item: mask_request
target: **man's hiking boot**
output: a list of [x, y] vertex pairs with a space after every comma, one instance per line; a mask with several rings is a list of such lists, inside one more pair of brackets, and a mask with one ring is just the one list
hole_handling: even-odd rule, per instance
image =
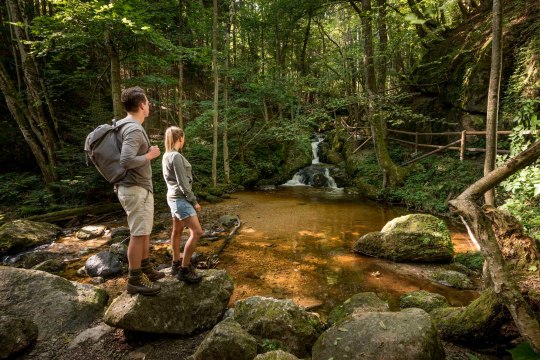
[[147, 259], [143, 259], [141, 263], [141, 269], [143, 273], [147, 276], [149, 280], [153, 282], [165, 277], [165, 274], [161, 272], [155, 270], [151, 264], [148, 258]]
[[130, 276], [128, 277], [127, 292], [129, 294], [154, 295], [161, 291], [161, 287], [159, 283], [155, 283], [149, 280], [149, 278], [140, 270], [136, 270], [134, 271], [130, 271]]
[[198, 283], [202, 281], [202, 275], [197, 272], [196, 271], [194, 267], [190, 265], [191, 266], [185, 267], [180, 267], [179, 271], [177, 276], [178, 280], [184, 281], [188, 283], [193, 284]]

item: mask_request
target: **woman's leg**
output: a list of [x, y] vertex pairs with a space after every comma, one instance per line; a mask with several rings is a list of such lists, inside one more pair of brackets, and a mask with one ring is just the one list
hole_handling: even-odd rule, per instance
[[185, 268], [189, 266], [191, 261], [191, 257], [196, 248], [197, 242], [203, 234], [203, 231], [198, 218], [196, 215], [188, 217], [182, 220], [187, 227], [189, 228], [190, 232], [190, 236], [186, 244], [184, 249], [184, 253], [182, 263], [182, 267]]
[[181, 236], [185, 225], [183, 221], [173, 216], [172, 221], [171, 244], [173, 255], [173, 262], [181, 260], [180, 248], [181, 246]]

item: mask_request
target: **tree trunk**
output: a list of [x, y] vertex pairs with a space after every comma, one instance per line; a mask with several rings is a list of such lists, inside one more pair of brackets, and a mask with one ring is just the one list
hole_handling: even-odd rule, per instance
[[178, 45], [181, 53], [178, 62], [178, 72], [179, 76], [178, 79], [178, 126], [183, 130], [183, 98], [184, 100], [183, 92], [184, 94], [183, 83], [184, 74], [183, 67], [183, 39], [184, 23], [183, 14], [184, 0], [179, 0], [179, 24]]
[[375, 150], [379, 165], [383, 172], [388, 177], [389, 185], [394, 186], [400, 183], [403, 179], [406, 173], [404, 169], [396, 165], [389, 156], [384, 135], [384, 126], [382, 117], [379, 111], [376, 111], [377, 83], [374, 60], [373, 33], [372, 22], [371, 17], [366, 14], [371, 14], [371, 0], [362, 0], [362, 10], [358, 9], [354, 1], [350, 1], [351, 5], [359, 14], [361, 18], [364, 47], [365, 86], [367, 94], [367, 100], [368, 104], [367, 115], [370, 125], [374, 143]]
[[121, 98], [121, 85], [120, 62], [118, 50], [109, 30], [105, 34], [105, 39], [107, 54], [110, 62], [111, 68], [111, 95], [113, 107], [113, 114], [115, 119], [119, 119], [123, 118], [125, 113], [122, 105]]
[[[492, 53], [490, 79], [488, 92], [486, 122], [486, 150], [484, 166], [484, 176], [490, 173], [495, 167], [497, 148], [497, 136], [499, 101], [500, 88], [502, 64], [502, 5], [501, 0], [493, 0], [493, 13], [492, 36]], [[487, 205], [495, 206], [495, 191], [493, 187], [485, 193], [485, 201]]]
[[213, 186], [217, 187], [217, 168], [218, 146], [218, 116], [219, 94], [219, 79], [217, 57], [217, 43], [218, 21], [218, 7], [217, 0], [213, 0], [213, 19], [212, 42], [212, 62], [214, 82], [214, 90], [213, 113], [213, 145], [212, 168], [212, 178]]
[[53, 107], [43, 82], [40, 78], [41, 69], [29, 50], [27, 43], [31, 40], [25, 25], [28, 21], [24, 10], [16, 0], [8, 0], [6, 4], [10, 21], [19, 25], [11, 27], [11, 31], [17, 42], [13, 62], [20, 65], [22, 77], [15, 68], [19, 88], [15, 86], [10, 74], [9, 65], [4, 65], [4, 62], [0, 62], [0, 89], [4, 95], [9, 110], [16, 121], [40, 168], [45, 182], [50, 183], [58, 180], [56, 152], [59, 146], [58, 134], [55, 130], [53, 114]]
[[[227, 23], [225, 46], [224, 74], [223, 98], [225, 113], [226, 114], [228, 107], [228, 98], [229, 76], [229, 52], [231, 28], [234, 18], [235, 5], [234, 0], [231, 0], [229, 4], [229, 17]], [[230, 164], [228, 142], [228, 117], [229, 116], [225, 115], [223, 123], [223, 150], [224, 172], [224, 179], [226, 183], [230, 183]]]
[[531, 309], [517, 288], [514, 278], [505, 263], [490, 220], [477, 203], [484, 193], [506, 179], [513, 174], [531, 164], [540, 157], [540, 140], [528, 149], [509, 160], [502, 166], [494, 170], [470, 186], [454, 200], [448, 202], [452, 211], [462, 216], [480, 245], [487, 264], [487, 269], [496, 294], [500, 296], [513, 317], [515, 323], [522, 336], [528, 340], [535, 351], [540, 352], [540, 326]]
[[308, 21], [305, 32], [303, 44], [301, 52], [301, 62], [300, 67], [301, 71], [301, 75], [304, 76], [307, 74], [307, 67], [306, 63], [307, 49], [308, 42], [310, 34], [312, 16], [310, 11], [308, 15]]

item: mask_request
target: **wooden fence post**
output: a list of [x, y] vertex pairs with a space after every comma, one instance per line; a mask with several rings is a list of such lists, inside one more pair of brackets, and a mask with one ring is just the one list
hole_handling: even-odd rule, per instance
[[461, 136], [460, 153], [460, 160], [463, 161], [464, 161], [464, 156], [466, 145], [466, 130], [464, 130], [461, 132]]

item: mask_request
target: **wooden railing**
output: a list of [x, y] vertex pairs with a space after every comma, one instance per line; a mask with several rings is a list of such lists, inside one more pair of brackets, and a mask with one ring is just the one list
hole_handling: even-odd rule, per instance
[[[404, 144], [413, 145], [415, 149], [415, 153], [417, 153], [419, 147], [433, 148], [438, 149], [430, 153], [423, 155], [421, 158], [432, 154], [447, 149], [460, 151], [460, 161], [464, 160], [465, 151], [474, 152], [485, 152], [486, 148], [474, 148], [466, 147], [467, 135], [486, 136], [486, 131], [470, 131], [464, 130], [460, 132], [423, 133], [388, 129], [388, 133], [402, 134], [414, 136], [415, 142], [389, 137], [388, 140], [392, 140]], [[458, 134], [461, 138], [447, 145], [440, 145], [424, 144], [419, 142], [419, 136], [455, 136]], [[497, 131], [497, 135], [507, 135], [511, 134], [511, 131]], [[502, 154], [508, 154], [509, 150], [497, 149], [497, 153]], [[416, 158], [414, 161], [419, 160], [420, 158]]]

